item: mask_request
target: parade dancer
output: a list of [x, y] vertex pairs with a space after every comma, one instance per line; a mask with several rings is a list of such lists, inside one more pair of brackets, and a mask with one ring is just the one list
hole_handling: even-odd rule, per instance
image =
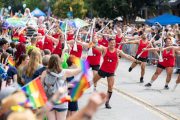
[[[172, 47], [167, 47], [163, 49], [165, 50], [169, 50], [174, 49], [172, 50], [176, 51], [177, 54], [180, 55], [180, 47], [178, 46], [170, 46]], [[175, 86], [174, 85], [173, 91], [174, 91], [180, 82], [180, 71], [177, 72], [178, 75]]]
[[112, 93], [114, 82], [114, 78], [115, 74], [114, 74], [118, 64], [118, 57], [121, 56], [125, 58], [134, 62], [140, 63], [140, 62], [129, 55], [126, 54], [122, 51], [115, 48], [116, 44], [115, 39], [109, 39], [108, 47], [107, 48], [102, 46], [93, 46], [97, 49], [101, 52], [102, 52], [103, 58], [103, 62], [99, 70], [98, 69], [98, 73], [94, 76], [93, 80], [95, 84], [96, 83], [102, 78], [103, 78], [107, 77], [108, 87], [108, 91], [107, 93], [108, 97], [106, 102], [105, 105], [106, 108], [111, 109], [111, 107], [109, 103], [110, 99], [112, 95]]
[[[163, 61], [159, 61], [157, 67], [156, 71], [153, 75], [150, 82], [145, 85], [145, 87], [151, 87], [153, 82], [154, 82], [165, 68], [166, 71], [166, 75], [167, 73], [166, 79], [166, 83], [164, 89], [169, 89], [169, 86], [168, 85], [171, 79], [173, 71], [173, 68], [175, 64], [175, 53], [178, 52], [174, 49], [166, 50], [167, 49], [155, 48], [147, 48], [149, 49], [145, 49], [143, 50], [154, 51], [162, 51], [162, 53]], [[165, 46], [168, 47], [172, 46], [172, 42], [171, 38], [166, 38], [165, 42]]]
[[118, 28], [117, 31], [116, 38], [115, 36], [116, 44], [116, 48], [119, 48], [121, 51], [123, 46], [122, 43], [120, 46], [120, 44], [123, 40], [123, 36], [122, 32], [120, 28]]
[[[145, 82], [143, 80], [145, 72], [146, 63], [148, 58], [148, 51], [146, 51], [142, 52], [143, 49], [151, 46], [151, 44], [147, 39], [145, 35], [143, 35], [145, 34], [141, 35], [141, 40], [138, 40], [125, 42], [123, 43], [130, 44], [137, 44], [139, 45], [138, 48], [135, 58], [136, 59], [140, 61], [141, 61], [141, 72], [140, 83], [141, 83]], [[135, 68], [137, 64], [136, 62], [133, 62], [128, 71], [131, 72], [133, 68]]]

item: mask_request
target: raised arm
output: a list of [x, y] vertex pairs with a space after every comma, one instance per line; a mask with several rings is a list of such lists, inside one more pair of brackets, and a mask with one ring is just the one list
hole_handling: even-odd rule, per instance
[[128, 41], [122, 43], [124, 44], [139, 44], [139, 40], [136, 40], [132, 41]]
[[101, 45], [99, 46], [97, 45], [92, 46], [101, 52], [101, 53], [105, 53], [106, 49], [107, 48]]
[[120, 56], [129, 60], [133, 62], [138, 62], [136, 59], [129, 55], [124, 53], [122, 50], [118, 50]]
[[58, 44], [59, 40], [60, 39], [57, 39], [49, 35], [45, 35], [52, 40], [55, 44]]
[[125, 39], [134, 40], [140, 39], [140, 37], [139, 36], [127, 37], [126, 35]]
[[79, 66], [78, 68], [72, 69], [66, 69], [65, 68], [64, 73], [65, 71], [64, 76], [66, 78], [78, 75], [82, 70]]
[[152, 52], [156, 51], [160, 51], [160, 48], [156, 47], [158, 48], [144, 48], [143, 51], [152, 51]]
[[173, 49], [176, 51], [180, 51], [180, 47], [178, 46], [172, 46], [164, 48], [164, 50], [168, 50]]

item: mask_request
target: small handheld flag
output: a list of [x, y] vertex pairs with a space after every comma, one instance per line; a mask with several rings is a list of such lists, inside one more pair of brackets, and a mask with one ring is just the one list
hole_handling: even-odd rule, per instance
[[40, 78], [39, 77], [37, 78], [26, 85], [22, 87], [22, 89], [28, 96], [29, 102], [33, 105], [31, 106], [35, 109], [41, 107], [45, 105], [47, 101], [47, 97], [43, 88]]
[[9, 56], [8, 59], [8, 61], [7, 61], [9, 65], [14, 66], [15, 66], [15, 62], [11, 56]]

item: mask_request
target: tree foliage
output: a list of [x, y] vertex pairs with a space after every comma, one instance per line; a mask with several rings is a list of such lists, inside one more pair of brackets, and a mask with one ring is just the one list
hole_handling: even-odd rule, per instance
[[46, 2], [42, 0], [24, 0], [24, 4], [25, 3], [27, 8], [30, 8], [30, 10], [34, 10], [36, 8], [40, 8], [38, 9], [44, 10], [46, 5]]
[[152, 9], [157, 13], [158, 13], [158, 9], [157, 9], [163, 2], [164, 4], [168, 2], [168, 0], [85, 0], [90, 3], [93, 10], [93, 13], [100, 17], [103, 17], [114, 18], [118, 16], [123, 16], [123, 17], [126, 21], [127, 17], [129, 20], [134, 20], [137, 15], [140, 16], [142, 15], [141, 12], [142, 9], [146, 7], [147, 9], [148, 7], [150, 11]]
[[126, 19], [133, 20], [137, 15], [140, 16], [142, 15], [142, 12], [141, 12], [144, 7], [148, 8], [149, 10], [150, 11], [157, 15], [159, 12], [160, 6], [162, 5], [168, 9], [168, 4], [165, 4], [170, 0], [0, 0], [0, 7], [2, 6], [6, 7], [11, 6], [16, 10], [20, 8], [19, 6], [22, 6], [25, 2], [26, 6], [32, 10], [36, 8], [37, 7], [41, 9], [42, 10], [47, 10], [48, 7], [51, 7], [53, 14], [57, 16], [63, 18], [67, 18], [67, 14], [70, 10], [70, 6], [72, 8], [74, 17], [78, 17], [82, 18], [86, 16], [96, 16], [103, 17], [114, 18], [118, 16], [122, 16], [126, 21]]
[[60, 0], [56, 2], [53, 7], [53, 13], [57, 16], [61, 17], [62, 18], [66, 18], [67, 16], [67, 14], [70, 10], [70, 6], [72, 9], [73, 15], [74, 17], [78, 17], [82, 18], [85, 17], [87, 10], [85, 7], [85, 3], [84, 0]]

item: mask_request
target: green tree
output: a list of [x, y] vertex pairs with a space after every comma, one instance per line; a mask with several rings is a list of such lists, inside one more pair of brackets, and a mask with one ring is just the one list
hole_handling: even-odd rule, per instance
[[85, 17], [85, 16], [87, 12], [87, 7], [86, 9], [84, 0], [60, 0], [56, 2], [53, 7], [53, 14], [57, 16], [62, 18], [66, 18], [67, 17], [67, 13], [70, 11], [70, 7], [72, 8], [73, 16], [73, 17], [77, 17], [81, 18]]
[[46, 2], [43, 0], [24, 0], [24, 2], [27, 6], [26, 7], [31, 9], [29, 10], [34, 10], [36, 8], [40, 8], [38, 9], [44, 10], [45, 6], [46, 6]]
[[91, 3], [93, 9], [93, 13], [97, 13], [94, 15], [100, 16], [98, 17], [103, 17], [114, 18], [118, 16], [123, 16], [124, 20], [127, 21], [134, 21], [134, 20], [137, 15], [140, 16], [141, 16], [141, 12], [142, 8], [147, 7], [151, 10], [152, 9], [156, 11], [157, 14], [157, 8], [161, 2], [162, 5], [162, 3], [164, 4], [168, 2], [168, 0], [158, 0], [160, 2], [157, 2], [157, 0], [86, 0], [87, 1], [90, 3]]
[[4, 5], [3, 6], [3, 1], [0, 1], [0, 7], [1, 9]]

